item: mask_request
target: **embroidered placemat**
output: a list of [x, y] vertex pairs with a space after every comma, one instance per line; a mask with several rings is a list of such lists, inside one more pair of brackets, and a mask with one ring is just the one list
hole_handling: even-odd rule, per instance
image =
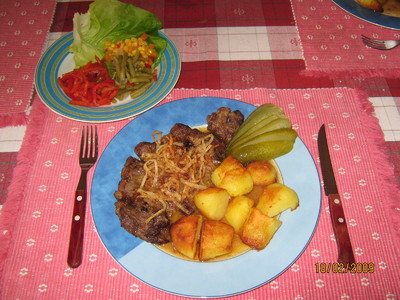
[[298, 0], [292, 0], [292, 6], [302, 45], [306, 64], [306, 69], [304, 74], [313, 75], [327, 75], [331, 77], [358, 77], [362, 78], [378, 76], [390, 78], [397, 77], [400, 73], [400, 62], [398, 59], [398, 51], [381, 51], [366, 47], [362, 42], [361, 37], [362, 34], [377, 39], [398, 39], [400, 35], [400, 31], [386, 28], [373, 24], [352, 15], [341, 8], [330, 0], [312, 0], [308, 1]]
[[17, 1], [13, 1], [13, 5], [8, 1], [0, 1], [0, 27], [2, 28], [0, 34], [0, 55], [1, 59], [0, 78], [0, 127], [25, 124], [26, 120], [26, 114], [30, 104], [33, 92], [34, 72], [42, 53], [44, 43], [49, 30], [55, 7], [57, 1], [36, 1], [21, 0]]

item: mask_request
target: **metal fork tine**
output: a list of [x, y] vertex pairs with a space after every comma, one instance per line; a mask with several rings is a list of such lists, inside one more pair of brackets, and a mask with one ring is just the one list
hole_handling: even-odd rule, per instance
[[83, 158], [90, 159], [90, 158], [95, 159], [97, 158], [98, 152], [98, 144], [97, 127], [89, 127], [89, 126], [83, 128], [82, 133], [81, 148], [81, 152], [80, 156]]
[[367, 37], [368, 36], [361, 35], [361, 36], [363, 43], [369, 47], [379, 50], [389, 50], [395, 48], [400, 45], [400, 40], [380, 40]]
[[79, 157], [83, 157], [85, 148], [85, 127], [83, 127], [82, 132], [81, 138], [80, 149]]
[[83, 157], [88, 158], [90, 154], [90, 149], [91, 139], [90, 135], [91, 137], [91, 131], [89, 127], [86, 127], [86, 143], [85, 143], [86, 145], [85, 156]]
[[94, 145], [94, 158], [97, 159], [98, 153], [98, 137], [97, 128], [95, 125], [95, 130]]
[[88, 153], [87, 158], [92, 158], [93, 156], [94, 138], [93, 127], [90, 127], [90, 132], [88, 140], [88, 146], [89, 150]]
[[362, 38], [365, 43], [366, 41], [366, 44], [370, 45], [383, 46], [384, 44], [383, 42], [379, 40], [375, 40], [370, 38], [363, 35]]

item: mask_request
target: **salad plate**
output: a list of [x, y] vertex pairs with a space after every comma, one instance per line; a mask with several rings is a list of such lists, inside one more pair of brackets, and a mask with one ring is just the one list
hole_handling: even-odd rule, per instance
[[68, 118], [85, 122], [100, 123], [125, 119], [139, 114], [153, 107], [165, 98], [174, 87], [179, 77], [181, 69], [181, 61], [176, 47], [170, 39], [163, 33], [159, 32], [160, 36], [167, 40], [167, 46], [162, 55], [158, 68], [158, 79], [145, 94], [135, 99], [131, 99], [117, 102], [111, 105], [98, 107], [87, 107], [71, 105], [69, 103], [70, 99], [62, 90], [58, 83], [57, 78], [63, 74], [70, 71], [74, 68], [73, 54], [69, 52], [69, 48], [73, 41], [73, 34], [70, 32], [59, 39], [48, 48], [40, 59], [35, 72], [35, 84], [37, 92], [41, 99], [50, 109], [59, 114]]
[[[306, 146], [299, 137], [295, 141], [293, 151], [275, 160], [281, 172], [284, 183], [296, 191], [300, 199], [300, 205], [296, 210], [283, 212], [280, 219], [283, 223], [271, 241], [264, 250], [259, 251], [251, 250], [234, 258], [213, 262], [200, 262], [181, 259], [164, 252], [154, 245], [135, 237], [123, 229], [115, 212], [115, 199], [113, 194], [117, 190], [121, 171], [127, 158], [135, 155], [132, 150], [141, 141], [152, 141], [152, 131], [159, 130], [166, 135], [175, 123], [182, 123], [193, 127], [206, 125], [206, 116], [224, 105], [232, 110], [240, 110], [246, 118], [256, 107], [246, 103], [230, 99], [210, 97], [184, 98], [158, 106], [142, 114], [130, 122], [115, 135], [103, 152], [95, 168], [90, 194], [91, 210], [97, 232], [103, 244], [113, 258], [132, 275], [148, 285], [171, 294], [189, 297], [204, 298], [216, 298], [240, 294], [264, 285], [286, 271], [301, 255], [313, 236], [319, 217], [321, 205], [321, 193], [319, 177], [316, 166]], [[301, 177], [296, 170], [302, 170]]]
[[400, 18], [383, 14], [364, 7], [360, 5], [354, 0], [333, 0], [336, 4], [344, 10], [353, 15], [363, 20], [373, 24], [378, 25], [392, 29], [400, 29]]

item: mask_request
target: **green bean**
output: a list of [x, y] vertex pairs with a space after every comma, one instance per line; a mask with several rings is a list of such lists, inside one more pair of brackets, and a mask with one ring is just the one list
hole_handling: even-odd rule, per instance
[[150, 81], [141, 87], [130, 94], [131, 98], [136, 98], [140, 96], [146, 92], [151, 86], [153, 83], [152, 79], [151, 81]]
[[120, 68], [119, 61], [117, 57], [118, 56], [113, 56], [113, 61], [115, 66], [117, 78], [118, 78], [118, 76], [120, 72]]
[[151, 74], [142, 72], [136, 72], [136, 76], [139, 77], [143, 77], [152, 78], [153, 76], [152, 72]]
[[117, 99], [119, 101], [123, 100], [126, 96], [130, 95], [131, 91], [132, 90], [120, 90], [115, 97], [115, 99]]
[[136, 73], [134, 69], [134, 63], [133, 58], [129, 58], [128, 61], [128, 63], [129, 71], [132, 77], [135, 77]]
[[152, 75], [153, 74], [153, 70], [151, 69], [152, 68], [144, 67], [141, 71], [146, 74], [151, 74]]
[[131, 83], [138, 83], [147, 82], [151, 81], [151, 77], [139, 76], [137, 76], [131, 79]]
[[132, 90], [136, 90], [139, 89], [147, 83], [145, 82], [141, 82], [143, 83], [137, 83], [132, 86]]
[[110, 69], [110, 75], [116, 82], [120, 89], [118, 93], [115, 98], [118, 99], [122, 99], [129, 95], [133, 98], [136, 98], [140, 96], [148, 90], [154, 82], [153, 77], [153, 69], [145, 66], [143, 62], [144, 60], [140, 55], [139, 51], [137, 51], [134, 56], [130, 56], [126, 53], [119, 55], [113, 56], [113, 60]]
[[133, 64], [134, 64], [138, 61], [140, 53], [140, 51], [136, 50], [135, 56], [133, 58]]
[[129, 69], [126, 69], [126, 75], [127, 81], [131, 82], [131, 81], [134, 76], [133, 77], [129, 71]]
[[124, 54], [121, 59], [122, 59], [121, 64], [121, 71], [120, 75], [121, 81], [125, 81], [127, 77], [126, 74], [127, 74], [126, 65], [127, 55], [124, 51]]

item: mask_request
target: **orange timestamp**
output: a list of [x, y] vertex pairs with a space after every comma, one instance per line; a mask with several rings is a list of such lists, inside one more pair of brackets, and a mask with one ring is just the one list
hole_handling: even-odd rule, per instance
[[342, 263], [316, 263], [315, 265], [315, 269], [316, 273], [374, 273], [375, 269], [375, 267], [374, 263], [350, 263], [346, 264]]

